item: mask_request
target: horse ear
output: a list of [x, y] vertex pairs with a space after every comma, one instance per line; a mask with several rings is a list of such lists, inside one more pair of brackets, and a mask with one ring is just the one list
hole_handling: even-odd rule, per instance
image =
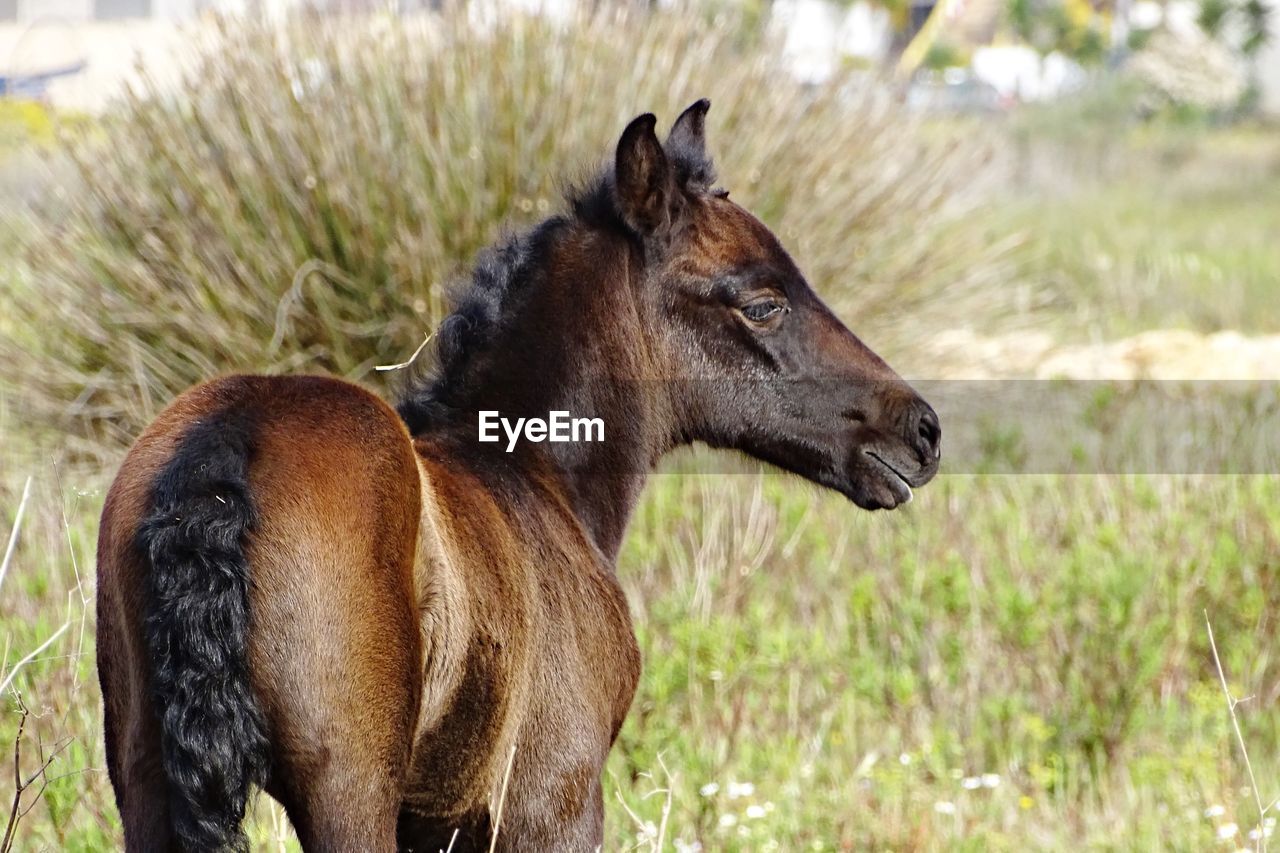
[[705, 118], [710, 106], [710, 100], [703, 98], [690, 105], [677, 119], [671, 128], [666, 145], [667, 149], [675, 159], [681, 159], [690, 163], [706, 163]]
[[655, 134], [656, 118], [653, 114], [644, 114], [633, 120], [624, 131], [618, 144], [615, 165], [617, 198], [621, 214], [628, 225], [644, 236], [650, 236], [663, 230], [671, 225], [671, 207], [678, 195], [669, 161]]

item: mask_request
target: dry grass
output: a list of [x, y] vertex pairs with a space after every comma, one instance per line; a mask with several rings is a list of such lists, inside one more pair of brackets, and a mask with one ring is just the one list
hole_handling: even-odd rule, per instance
[[890, 355], [916, 323], [957, 315], [997, 317], [1015, 295], [992, 284], [1006, 274], [1009, 246], [958, 223], [957, 192], [980, 171], [985, 155], [980, 145], [957, 146], [955, 134], [923, 131], [873, 85], [850, 78], [813, 91], [791, 81], [734, 20], [681, 14], [609, 12], [566, 24], [517, 17], [481, 28], [456, 16], [408, 20], [365, 18], [302, 22], [283, 31], [229, 24], [205, 45], [198, 71], [178, 94], [159, 98], [146, 88], [117, 106], [104, 126], [71, 142], [67, 151], [78, 165], [75, 191], [40, 223], [26, 253], [26, 276], [13, 297], [17, 336], [0, 343], [0, 382], [21, 398], [30, 420], [53, 426], [90, 454], [120, 446], [179, 389], [227, 370], [324, 371], [355, 378], [411, 352], [444, 311], [446, 286], [505, 225], [532, 222], [558, 210], [564, 178], [585, 175], [607, 156], [626, 120], [649, 109], [670, 121], [683, 106], [702, 95], [712, 98], [711, 133], [726, 185], [779, 233], [821, 290]]

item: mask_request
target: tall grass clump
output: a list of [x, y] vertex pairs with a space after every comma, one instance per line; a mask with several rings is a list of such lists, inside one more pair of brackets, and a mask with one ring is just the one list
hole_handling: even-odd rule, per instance
[[11, 296], [19, 334], [0, 344], [0, 383], [20, 393], [29, 418], [72, 436], [82, 450], [117, 447], [179, 389], [226, 370], [324, 371], [361, 379], [375, 363], [401, 360], [442, 316], [449, 281], [505, 227], [532, 222], [560, 209], [559, 182], [599, 166], [627, 119], [650, 109], [668, 121], [697, 96], [712, 98], [712, 141], [727, 187], [780, 233], [820, 289], [890, 353], [906, 324], [1001, 306], [1005, 289], [981, 286], [997, 278], [1009, 253], [956, 223], [955, 202], [985, 156], [978, 146], [958, 146], [946, 133], [924, 132], [875, 86], [845, 78], [814, 90], [790, 79], [768, 46], [729, 19], [615, 10], [563, 21], [518, 16], [484, 23], [460, 12], [414, 18], [360, 17], [297, 20], [284, 26], [225, 22], [204, 35], [190, 74], [175, 91], [147, 78], [92, 131], [67, 142], [76, 184], [26, 249], [31, 281]]

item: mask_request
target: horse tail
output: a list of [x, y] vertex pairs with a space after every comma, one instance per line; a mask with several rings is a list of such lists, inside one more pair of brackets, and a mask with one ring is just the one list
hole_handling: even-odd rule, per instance
[[140, 525], [136, 541], [148, 567], [143, 630], [151, 664], [152, 696], [160, 723], [162, 763], [170, 788], [168, 807], [172, 827], [185, 850], [248, 850], [248, 842], [241, 826], [252, 787], [265, 785], [270, 759], [266, 720], [249, 681], [250, 570], [245, 551], [245, 539], [255, 525], [256, 512], [248, 478], [255, 426], [246, 413], [230, 409], [198, 421], [179, 442], [176, 451], [152, 485], [151, 509]]

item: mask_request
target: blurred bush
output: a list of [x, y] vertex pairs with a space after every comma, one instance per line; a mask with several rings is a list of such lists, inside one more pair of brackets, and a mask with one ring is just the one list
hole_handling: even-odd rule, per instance
[[277, 29], [257, 24], [221, 24], [202, 43], [194, 72], [176, 93], [147, 81], [113, 108], [101, 127], [67, 142], [78, 173], [69, 205], [43, 217], [25, 251], [31, 280], [9, 296], [19, 334], [0, 343], [0, 383], [20, 398], [30, 420], [68, 434], [80, 451], [110, 451], [126, 441], [176, 393], [202, 378], [228, 370], [325, 371], [360, 379], [377, 363], [400, 361], [445, 312], [446, 286], [503, 227], [542, 219], [562, 207], [558, 192], [566, 176], [584, 176], [608, 157], [626, 120], [651, 109], [668, 121], [697, 96], [712, 98], [711, 141], [726, 187], [775, 228], [818, 287], [883, 352], [911, 342], [931, 324], [999, 314], [1014, 298], [1000, 287], [1010, 249], [965, 224], [961, 191], [980, 171], [986, 154], [970, 129], [921, 128], [880, 89], [855, 75], [816, 89], [792, 81], [762, 41], [728, 18], [613, 11], [567, 22], [527, 18], [481, 21], [461, 17], [307, 19]]
[[1144, 47], [1135, 55], [1128, 68], [1129, 72], [1148, 89], [1148, 110], [1155, 111], [1166, 109], [1193, 113], [1222, 113], [1237, 105], [1246, 92], [1247, 76], [1243, 65], [1230, 49], [1197, 30], [1180, 33], [1163, 29], [1153, 34]]

